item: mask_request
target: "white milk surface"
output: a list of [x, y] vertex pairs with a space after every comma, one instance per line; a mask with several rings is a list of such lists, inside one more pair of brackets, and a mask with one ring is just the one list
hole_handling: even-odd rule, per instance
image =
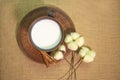
[[41, 20], [40, 20], [34, 24], [31, 30], [31, 34], [30, 32], [32, 42], [39, 48], [41, 49], [48, 50], [46, 49], [51, 49], [55, 47], [60, 43], [62, 36], [62, 32], [60, 26], [56, 21], [49, 19], [43, 19]]

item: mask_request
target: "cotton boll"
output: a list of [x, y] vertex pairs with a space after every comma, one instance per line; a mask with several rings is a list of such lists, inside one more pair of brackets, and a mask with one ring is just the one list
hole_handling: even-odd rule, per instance
[[65, 43], [69, 43], [73, 41], [73, 40], [71, 36], [72, 35], [67, 35], [65, 38]]
[[93, 61], [94, 59], [94, 58], [88, 55], [86, 55], [83, 60], [84, 62], [89, 63]]
[[87, 53], [84, 55], [83, 61], [87, 63], [92, 62], [94, 59], [96, 55], [96, 53], [92, 50], [91, 50], [87, 47], [82, 47], [82, 50]]
[[71, 43], [67, 43], [69, 44], [67, 45], [70, 50], [76, 51], [78, 48], [77, 44], [74, 42], [69, 42]]
[[88, 47], [83, 46], [83, 48], [82, 46], [78, 54], [82, 57], [84, 57], [88, 52], [89, 51], [90, 51]]
[[81, 49], [78, 54], [81, 56], [79, 57], [84, 57], [85, 56], [87, 52], [83, 49]]
[[96, 54], [95, 52], [91, 50], [90, 52], [89, 50], [87, 54], [94, 58], [95, 58]]
[[84, 46], [84, 37], [78, 37], [80, 38], [76, 39], [76, 41], [75, 41], [78, 46], [81, 47], [83, 44]]
[[61, 53], [61, 51], [56, 51], [58, 52], [55, 52], [53, 57], [55, 58], [53, 59], [60, 60], [64, 58], [62, 51]]
[[88, 48], [89, 47], [84, 46], [83, 45], [82, 49], [87, 52], [91, 50]]
[[59, 48], [60, 51], [62, 51], [66, 52], [66, 47], [63, 45], [62, 44]]
[[80, 34], [76, 32], [72, 32], [71, 35], [73, 40], [75, 40], [80, 37]]

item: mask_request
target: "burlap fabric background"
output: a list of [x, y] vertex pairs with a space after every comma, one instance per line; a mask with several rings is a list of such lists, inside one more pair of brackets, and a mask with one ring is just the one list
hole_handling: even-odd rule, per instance
[[54, 5], [60, 8], [66, 12], [71, 18], [73, 21], [78, 32], [85, 36], [86, 44], [90, 45], [97, 53], [97, 54], [96, 58], [94, 62], [89, 64], [82, 64], [80, 68], [77, 70], [78, 76], [78, 80], [120, 80], [120, 0], [0, 0], [0, 80], [56, 80], [61, 76], [67, 71], [69, 66], [64, 60], [55, 65], [50, 66], [52, 67], [47, 68], [42, 64], [37, 63], [26, 56], [23, 53], [19, 48], [16, 41], [15, 33], [16, 27], [24, 15], [31, 10], [37, 7], [39, 7], [45, 4], [49, 4]]

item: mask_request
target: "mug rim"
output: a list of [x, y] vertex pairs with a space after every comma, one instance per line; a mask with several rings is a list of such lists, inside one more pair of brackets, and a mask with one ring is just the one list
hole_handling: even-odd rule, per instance
[[[44, 17], [40, 17], [34, 20], [31, 24], [28, 31], [29, 32], [29, 36], [30, 40], [34, 47], [40, 50], [42, 50], [48, 52], [55, 50], [62, 42], [62, 41], [64, 37], [63, 31], [61, 27], [61, 23], [60, 25], [59, 22], [58, 22], [53, 18], [46, 16], [42, 16]], [[39, 47], [36, 45], [35, 44], [32, 39], [31, 36], [31, 31], [33, 27], [38, 21], [42, 20], [46, 19], [47, 19], [55, 21], [59, 26], [61, 33], [61, 37], [59, 43], [54, 47], [50, 49], [43, 49]]]

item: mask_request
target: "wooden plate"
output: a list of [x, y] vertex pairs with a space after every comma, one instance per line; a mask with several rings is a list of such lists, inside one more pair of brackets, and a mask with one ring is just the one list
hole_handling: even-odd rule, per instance
[[[43, 61], [42, 57], [40, 53], [43, 52], [49, 54], [49, 52], [53, 51], [61, 44], [63, 44], [64, 38], [67, 33], [75, 31], [74, 25], [73, 23], [67, 14], [58, 8], [57, 8], [53, 6], [44, 6], [33, 10], [26, 15], [22, 20], [19, 25], [17, 31], [17, 39], [19, 47], [23, 50], [22, 51], [34, 60], [39, 62], [43, 63]], [[30, 39], [31, 39], [29, 35], [30, 35], [30, 29], [34, 23], [42, 19], [51, 19], [55, 21], [60, 24], [60, 25], [62, 32], [63, 36], [62, 34], [62, 39], [60, 43], [55, 48], [48, 50], [44, 51], [40, 49], [39, 49], [36, 47], [34, 45], [31, 41]]]

